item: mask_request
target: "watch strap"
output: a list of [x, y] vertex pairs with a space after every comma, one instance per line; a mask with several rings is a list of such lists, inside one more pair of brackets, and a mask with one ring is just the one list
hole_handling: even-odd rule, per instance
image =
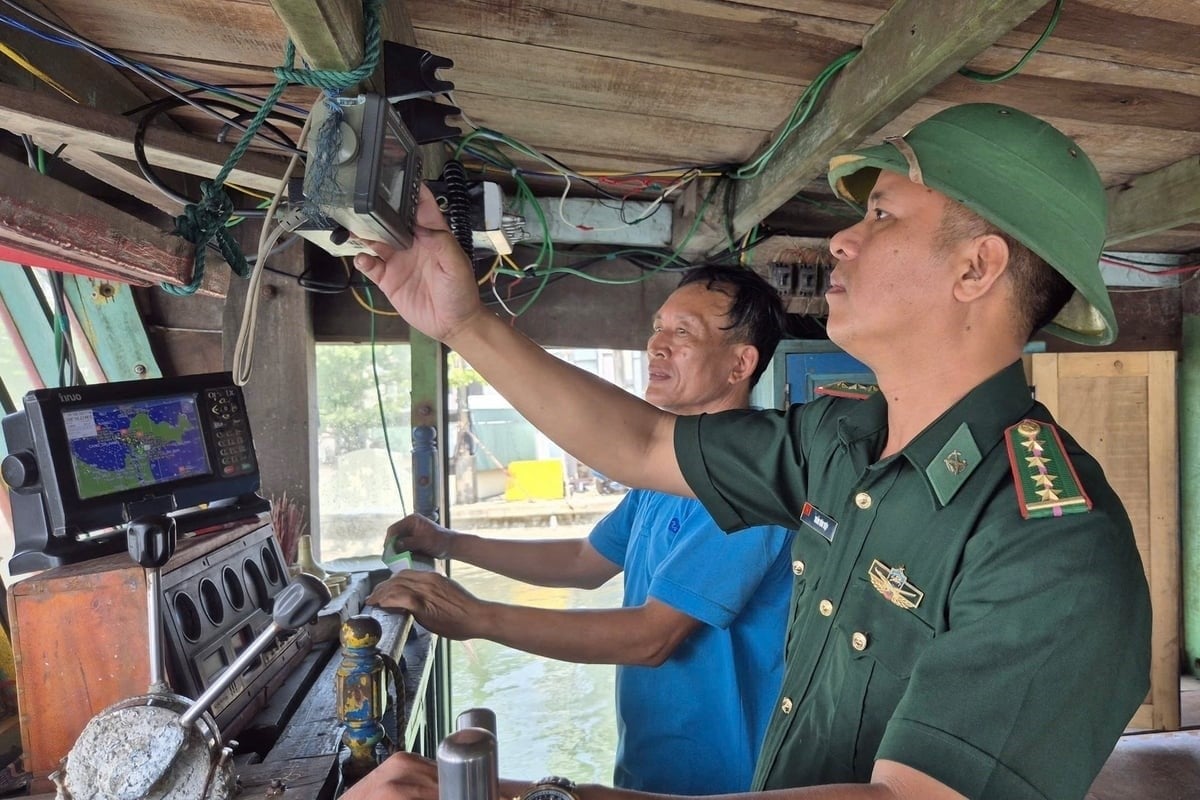
[[547, 776], [537, 781], [535, 785], [550, 785], [558, 787], [573, 793], [577, 790], [575, 782], [567, 778], [559, 776]]

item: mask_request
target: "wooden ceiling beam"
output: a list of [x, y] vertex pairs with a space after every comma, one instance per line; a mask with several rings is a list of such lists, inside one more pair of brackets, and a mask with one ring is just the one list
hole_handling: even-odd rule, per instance
[[[15, 28], [5, 30], [6, 44], [61, 87], [74, 103], [112, 113], [128, 111], [145, 105], [149, 99], [122, 71], [83, 50], [54, 43]], [[182, 206], [151, 185], [131, 162], [121, 162], [82, 147], [66, 147], [58, 157], [77, 169], [137, 199], [172, 215], [180, 213]], [[0, 82], [31, 91], [61, 101], [64, 94], [9, 59], [0, 59]], [[22, 6], [58, 24], [67, 25], [54, 12], [36, 0], [26, 0]], [[62, 142], [41, 139], [34, 142], [48, 152], [54, 152]], [[164, 114], [159, 122], [167, 130], [181, 130]], [[164, 171], [163, 178], [171, 182], [174, 177]], [[181, 186], [177, 189], [183, 194], [189, 193]]]
[[[86, 272], [110, 276], [122, 281], [143, 285], [163, 282], [185, 286], [193, 276], [194, 248], [190, 243], [134, 216], [114, 208], [54, 179], [43, 175], [12, 159], [0, 158], [0, 245], [24, 252], [41, 261], [58, 261]], [[216, 254], [208, 253], [208, 269], [198, 293], [220, 297], [225, 295], [230, 271]]]
[[1192, 156], [1158, 170], [1141, 175], [1119, 186], [1111, 187], [1107, 193], [1109, 205], [1107, 246], [1144, 237], [1200, 221], [1200, 156]]
[[[796, 194], [813, 177], [825, 171], [830, 157], [843, 149], [856, 146], [1045, 4], [1045, 0], [947, 0], [935, 4], [920, 0], [897, 0], [864, 37], [861, 53], [837, 76], [809, 120], [784, 144], [760, 175], [734, 184], [733, 219], [726, 223], [722, 190], [713, 199], [683, 252], [695, 255], [723, 247], [730, 234], [738, 238]], [[680, 237], [691, 227], [692, 219], [677, 225]]]
[[[270, 0], [270, 4], [284, 25], [298, 51], [313, 69], [348, 71], [356, 68], [363, 62], [363, 3], [359, 0]], [[413, 45], [416, 39], [405, 4], [394, 0], [381, 0], [380, 7], [382, 39]], [[382, 73], [378, 69], [375, 74], [377, 81]], [[379, 91], [383, 86], [372, 86]]]
[[[90, 175], [110, 186], [172, 216], [181, 214], [184, 206], [150, 184], [133, 164], [77, 146], [66, 147], [58, 157], [77, 169]], [[34, 141], [45, 150], [53, 152], [56, 146], [48, 141]], [[177, 177], [164, 174], [163, 178]]]
[[[296, 48], [311, 68], [344, 71], [354, 70], [362, 63], [364, 42], [362, 0], [270, 0], [270, 4], [283, 23]], [[379, 9], [382, 39], [412, 46], [416, 45], [416, 37], [406, 5], [402, 0], [381, 0]], [[436, 144], [421, 146], [425, 177], [437, 176], [445, 160], [444, 149]], [[382, 58], [367, 86], [372, 91], [384, 93]]]
[[[59, 85], [79, 104], [118, 113], [135, 108], [147, 102], [147, 97], [117, 68], [80, 49], [51, 42], [7, 25], [4, 29], [4, 42]], [[0, 58], [0, 81], [61, 98], [59, 92], [7, 58]], [[66, 23], [51, 10], [36, 0], [22, 0], [21, 5], [39, 16], [66, 27]], [[21, 22], [31, 22], [19, 14], [14, 14]], [[6, 9], [5, 14], [12, 14], [12, 9]]]
[[[133, 142], [138, 123], [124, 116], [101, 111], [7, 85], [0, 85], [0, 127], [16, 134], [27, 134], [40, 141], [58, 142], [129, 160], [133, 159]], [[148, 161], [156, 167], [211, 178], [219, 172], [233, 146], [181, 133], [150, 127], [145, 137], [145, 150]], [[275, 191], [286, 164], [285, 158], [263, 153], [247, 152], [229, 176], [229, 183], [269, 192]]]

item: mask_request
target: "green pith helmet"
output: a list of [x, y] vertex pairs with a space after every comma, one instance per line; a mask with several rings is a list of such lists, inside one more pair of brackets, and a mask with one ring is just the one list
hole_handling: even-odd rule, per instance
[[1091, 161], [1076, 143], [1046, 122], [1015, 109], [993, 104], [968, 104], [949, 108], [914, 126], [904, 137], [890, 137], [886, 143], [831, 158], [828, 176], [831, 187], [843, 199], [862, 210], [881, 169], [891, 170], [956, 200], [1034, 251], [1077, 289], [1070, 300], [1044, 330], [1066, 339], [1084, 344], [1107, 345], [1118, 335], [1115, 315], [1098, 264], [1106, 235], [1107, 207], [1103, 184]]

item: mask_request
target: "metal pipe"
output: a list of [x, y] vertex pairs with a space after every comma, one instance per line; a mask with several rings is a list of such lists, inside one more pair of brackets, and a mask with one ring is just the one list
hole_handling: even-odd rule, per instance
[[488, 731], [482, 728], [468, 727], [449, 734], [437, 748], [439, 800], [499, 800], [498, 768], [496, 753], [496, 738]]
[[165, 687], [164, 676], [164, 663], [162, 637], [162, 624], [160, 582], [160, 570], [156, 567], [146, 570], [146, 583], [148, 618], [149, 668], [149, 675], [151, 691], [158, 687]]

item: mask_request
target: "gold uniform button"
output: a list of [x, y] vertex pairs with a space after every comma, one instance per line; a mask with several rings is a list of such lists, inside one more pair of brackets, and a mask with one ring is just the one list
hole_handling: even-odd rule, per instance
[[790, 698], [784, 697], [782, 700], [780, 708], [783, 714], [790, 714], [793, 707], [793, 702]]
[[803, 575], [805, 571], [806, 567], [805, 563], [801, 560], [797, 560], [792, 562], [792, 570], [795, 576], [799, 576]]
[[872, 499], [868, 492], [860, 492], [855, 495], [855, 504], [861, 509], [865, 510], [870, 508], [872, 504]]
[[859, 632], [854, 632], [851, 638], [851, 645], [854, 650], [860, 652], [864, 651], [868, 645], [868, 637], [865, 633]]
[[828, 617], [833, 613], [834, 607], [832, 602], [827, 599], [822, 599], [819, 604], [819, 611], [822, 616]]

